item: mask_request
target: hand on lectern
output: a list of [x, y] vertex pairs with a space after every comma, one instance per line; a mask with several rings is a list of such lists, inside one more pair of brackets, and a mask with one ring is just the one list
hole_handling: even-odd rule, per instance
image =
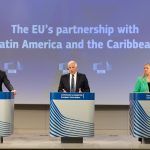
[[15, 96], [16, 94], [16, 90], [12, 90], [11, 93], [12, 91]]
[[81, 93], [82, 92], [80, 87], [79, 89], [79, 93]]
[[63, 89], [62, 88], [63, 92], [67, 92]]

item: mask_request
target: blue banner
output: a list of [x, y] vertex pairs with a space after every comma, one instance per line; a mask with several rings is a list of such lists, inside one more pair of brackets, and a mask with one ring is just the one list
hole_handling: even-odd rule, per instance
[[130, 93], [130, 100], [150, 100], [150, 93]]
[[6, 99], [6, 100], [10, 99], [14, 99], [14, 96], [12, 92], [0, 92], [0, 100], [2, 100]]
[[95, 100], [95, 93], [88, 93], [90, 92], [84, 93], [68, 93], [54, 92], [55, 93], [50, 93], [50, 100]]

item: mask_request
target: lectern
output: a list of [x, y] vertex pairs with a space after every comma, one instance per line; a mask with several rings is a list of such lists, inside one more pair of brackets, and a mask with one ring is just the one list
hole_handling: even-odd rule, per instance
[[1, 143], [3, 143], [3, 137], [5, 137], [11, 135], [13, 133], [14, 123], [14, 99], [13, 101], [14, 97], [14, 96], [12, 92], [0, 92], [0, 133]]
[[94, 136], [94, 101], [95, 97], [94, 93], [69, 93], [53, 92], [55, 93], [50, 93], [50, 118], [49, 116], [50, 124], [49, 123], [50, 131], [50, 135], [56, 137], [61, 137], [61, 142], [64, 143], [82, 143], [83, 141], [83, 137], [87, 137]]
[[141, 138], [143, 143], [150, 143], [150, 93], [130, 93], [130, 110], [129, 115], [130, 113], [130, 130], [131, 134], [135, 137]]

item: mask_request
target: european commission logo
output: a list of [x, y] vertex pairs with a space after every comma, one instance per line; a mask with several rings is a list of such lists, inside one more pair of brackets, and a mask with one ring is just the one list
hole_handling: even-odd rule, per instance
[[[112, 70], [112, 65], [107, 61], [105, 62], [99, 62], [93, 63], [93, 71], [97, 73], [95, 74], [102, 75], [109, 73], [108, 72]], [[59, 66], [59, 71], [63, 72], [61, 73], [63, 74], [67, 74], [68, 72], [67, 68], [67, 64], [65, 61], [64, 63], [60, 63]]]
[[18, 71], [23, 70], [22, 64], [18, 61], [14, 62], [15, 61], [12, 61], [8, 62], [0, 62], [1, 68], [2, 68], [9, 74], [16, 74]]
[[63, 74], [67, 74], [68, 72], [67, 67], [67, 63], [60, 63], [59, 66], [59, 71], [63, 72], [61, 73]]
[[99, 75], [103, 75], [107, 73], [112, 70], [112, 65], [107, 61], [105, 62], [103, 62], [93, 63], [93, 71], [97, 73]]

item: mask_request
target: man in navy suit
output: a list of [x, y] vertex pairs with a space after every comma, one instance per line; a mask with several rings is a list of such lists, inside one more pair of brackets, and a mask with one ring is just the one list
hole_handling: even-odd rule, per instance
[[14, 93], [15, 96], [16, 94], [16, 90], [14, 90], [14, 89], [7, 77], [6, 73], [4, 71], [0, 70], [0, 91], [2, 91], [2, 84], [4, 84], [8, 90]]
[[[77, 72], [77, 62], [73, 60], [71, 60], [70, 62], [69, 60], [67, 67], [68, 65], [68, 69], [69, 73], [61, 76], [59, 85], [58, 90], [58, 92], [90, 92], [90, 90], [89, 86], [88, 81], [85, 74], [80, 74], [82, 73]], [[72, 83], [73, 81], [73, 85]]]

